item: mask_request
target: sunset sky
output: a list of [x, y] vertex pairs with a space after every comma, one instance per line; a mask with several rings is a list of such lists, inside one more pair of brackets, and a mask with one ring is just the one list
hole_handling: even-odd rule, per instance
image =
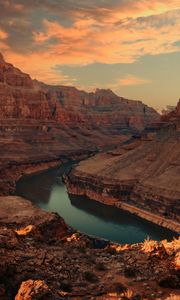
[[4, 56], [6, 60], [12, 63], [31, 75], [31, 77], [52, 84], [72, 85], [89, 91], [97, 87], [102, 88], [110, 88], [119, 95], [132, 99], [138, 99], [156, 108], [161, 108], [167, 105], [175, 105], [180, 97], [180, 0], [70, 0], [1, 0], [0, 5], [0, 51]]

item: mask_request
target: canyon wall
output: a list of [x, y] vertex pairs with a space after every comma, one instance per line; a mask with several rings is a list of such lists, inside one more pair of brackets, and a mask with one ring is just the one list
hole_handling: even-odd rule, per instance
[[[11, 64], [6, 62], [1, 54], [0, 57], [0, 189], [3, 194], [7, 193], [5, 183], [11, 180], [10, 172], [12, 165], [14, 174], [19, 171], [19, 165], [25, 165], [30, 164], [35, 165], [43, 162], [48, 163], [61, 157], [66, 157], [81, 158], [88, 155], [92, 152], [111, 147], [120, 144], [127, 139], [133, 133], [143, 129], [145, 125], [152, 121], [157, 121], [159, 117], [155, 110], [145, 105], [139, 101], [132, 101], [119, 97], [109, 90], [98, 90], [93, 93], [88, 93], [80, 91], [73, 87], [59, 86], [50, 86], [31, 79], [29, 75], [22, 72]], [[11, 181], [11, 192], [14, 188], [15, 176], [13, 182]]]
[[138, 142], [122, 146], [118, 149], [99, 154], [94, 157], [82, 162], [75, 168], [71, 172], [66, 180], [69, 193], [84, 195], [109, 205], [114, 205], [118, 207], [132, 212], [148, 220], [171, 229], [180, 233], [180, 175], [180, 153], [179, 110], [179, 103], [173, 117], [167, 118], [166, 122], [162, 123], [162, 128], [157, 132], [156, 137], [152, 141], [142, 138]]

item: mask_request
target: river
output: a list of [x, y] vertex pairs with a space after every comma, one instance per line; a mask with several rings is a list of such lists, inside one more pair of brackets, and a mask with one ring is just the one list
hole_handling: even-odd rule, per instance
[[64, 219], [67, 224], [84, 233], [103, 238], [123, 244], [130, 243], [130, 244], [144, 241], [148, 237], [157, 240], [165, 239], [170, 240], [177, 235], [169, 230], [153, 224], [127, 212], [118, 209], [114, 207], [107, 206], [85, 197], [68, 195], [66, 188], [62, 181], [62, 175], [70, 169], [71, 165], [70, 163], [66, 163], [57, 169], [45, 171], [39, 174], [23, 177], [17, 184], [16, 194], [24, 197], [35, 203], [40, 207], [48, 211], [59, 213]]

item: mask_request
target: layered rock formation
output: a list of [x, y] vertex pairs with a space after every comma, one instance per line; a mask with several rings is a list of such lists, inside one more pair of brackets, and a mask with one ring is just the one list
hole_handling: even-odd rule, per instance
[[161, 119], [166, 122], [169, 121], [167, 122], [171, 122], [177, 124], [177, 127], [180, 127], [179, 122], [180, 124], [180, 98], [179, 101], [176, 107], [176, 109], [167, 114], [162, 116]]
[[171, 229], [179, 233], [180, 231], [180, 140], [180, 136], [179, 132], [180, 126], [179, 103], [176, 111], [170, 114], [162, 124], [157, 136], [154, 140], [150, 141], [144, 139], [132, 144], [121, 147], [121, 149], [101, 154], [82, 162], [71, 172], [66, 180], [69, 193], [76, 194], [85, 195], [91, 198], [102, 202], [108, 205], [115, 205], [138, 215], [148, 220]]
[[110, 90], [96, 89], [96, 92], [87, 93], [83, 91], [80, 91], [73, 87], [57, 86], [50, 86], [43, 84], [41, 84], [36, 81], [36, 86], [39, 87], [46, 92], [48, 98], [57, 100], [54, 107], [54, 116], [58, 122], [69, 126], [73, 126], [78, 123], [80, 126], [91, 129], [99, 129], [102, 125], [104, 129], [108, 129], [115, 132], [114, 134], [123, 129], [125, 130], [132, 129], [138, 129], [142, 130], [147, 124], [159, 120], [158, 114], [151, 108], [139, 101], [134, 101], [119, 97]]
[[[122, 246], [104, 241], [98, 240], [76, 233], [72, 233], [67, 227], [61, 217], [56, 214], [45, 212], [35, 207], [28, 201], [18, 197], [0, 197], [0, 276], [0, 298], [4, 300], [10, 299], [23, 300], [32, 300], [39, 299], [43, 300], [82, 299], [127, 300], [148, 299], [168, 299], [172, 297], [171, 299], [178, 299], [178, 289], [180, 285], [178, 269], [180, 267], [179, 260], [180, 240], [175, 240], [169, 243], [166, 241], [160, 243], [147, 240], [143, 243], [132, 245], [126, 245]], [[99, 246], [96, 249], [97, 241]]]
[[[93, 93], [87, 93], [72, 87], [58, 86], [49, 86], [31, 79], [29, 75], [25, 74], [11, 64], [5, 62], [1, 54], [0, 59], [0, 169], [1, 173], [0, 177], [8, 180], [6, 171], [7, 167], [25, 164], [36, 164], [40, 162], [48, 162], [59, 159], [60, 156], [74, 157], [86, 155], [91, 151], [95, 151], [116, 145], [127, 139], [126, 135], [143, 129], [145, 125], [152, 121], [156, 121], [160, 116], [152, 109], [138, 101], [132, 101], [116, 96], [111, 90], [98, 90]], [[3, 191], [3, 181], [1, 185], [1, 190], [6, 194], [6, 190]], [[11, 183], [12, 189], [15, 184]]]

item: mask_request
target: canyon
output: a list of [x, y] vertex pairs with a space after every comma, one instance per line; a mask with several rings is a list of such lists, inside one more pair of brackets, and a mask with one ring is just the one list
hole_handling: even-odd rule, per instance
[[120, 144], [132, 135], [138, 132], [151, 122], [157, 122], [159, 119], [159, 115], [154, 109], [150, 108], [139, 101], [134, 101], [125, 99], [116, 95], [110, 90], [97, 90], [91, 93], [80, 91], [73, 87], [59, 86], [50, 86], [31, 79], [29, 75], [22, 72], [11, 64], [6, 62], [1, 54], [0, 57], [0, 179], [1, 177], [0, 186], [1, 194], [7, 194], [12, 193], [15, 189], [15, 182], [23, 171], [29, 166], [36, 166], [43, 163], [45, 167], [53, 161], [58, 161], [60, 157], [81, 158], [100, 150]]
[[162, 118], [163, 123], [152, 140], [147, 139], [143, 136], [139, 139], [129, 144], [125, 144], [119, 148], [103, 153], [98, 154], [91, 158], [82, 162], [75, 168], [71, 172], [65, 180], [70, 194], [83, 195], [109, 205], [114, 205], [118, 207], [129, 211], [143, 218], [180, 233], [180, 188], [180, 158], [180, 101], [175, 111]]
[[[160, 119], [158, 112], [139, 101], [133, 101], [117, 96], [110, 90], [98, 89], [90, 94], [72, 87], [60, 86], [52, 86], [33, 80], [29, 76], [5, 61], [0, 54], [0, 225], [0, 296], [2, 300], [14, 299], [18, 300], [53, 299], [115, 299], [133, 300], [144, 299], [179, 299], [180, 239], [158, 242], [149, 240], [133, 245], [121, 245], [87, 236], [70, 228], [58, 214], [44, 211], [22, 197], [15, 197], [16, 183], [20, 177], [58, 166], [68, 159], [82, 160], [64, 179], [71, 194], [82, 194], [109, 205], [115, 205], [175, 231], [179, 232], [179, 200], [180, 196], [179, 183], [179, 130], [180, 102], [175, 111]], [[83, 160], [97, 152], [101, 152], [89, 159]]]

